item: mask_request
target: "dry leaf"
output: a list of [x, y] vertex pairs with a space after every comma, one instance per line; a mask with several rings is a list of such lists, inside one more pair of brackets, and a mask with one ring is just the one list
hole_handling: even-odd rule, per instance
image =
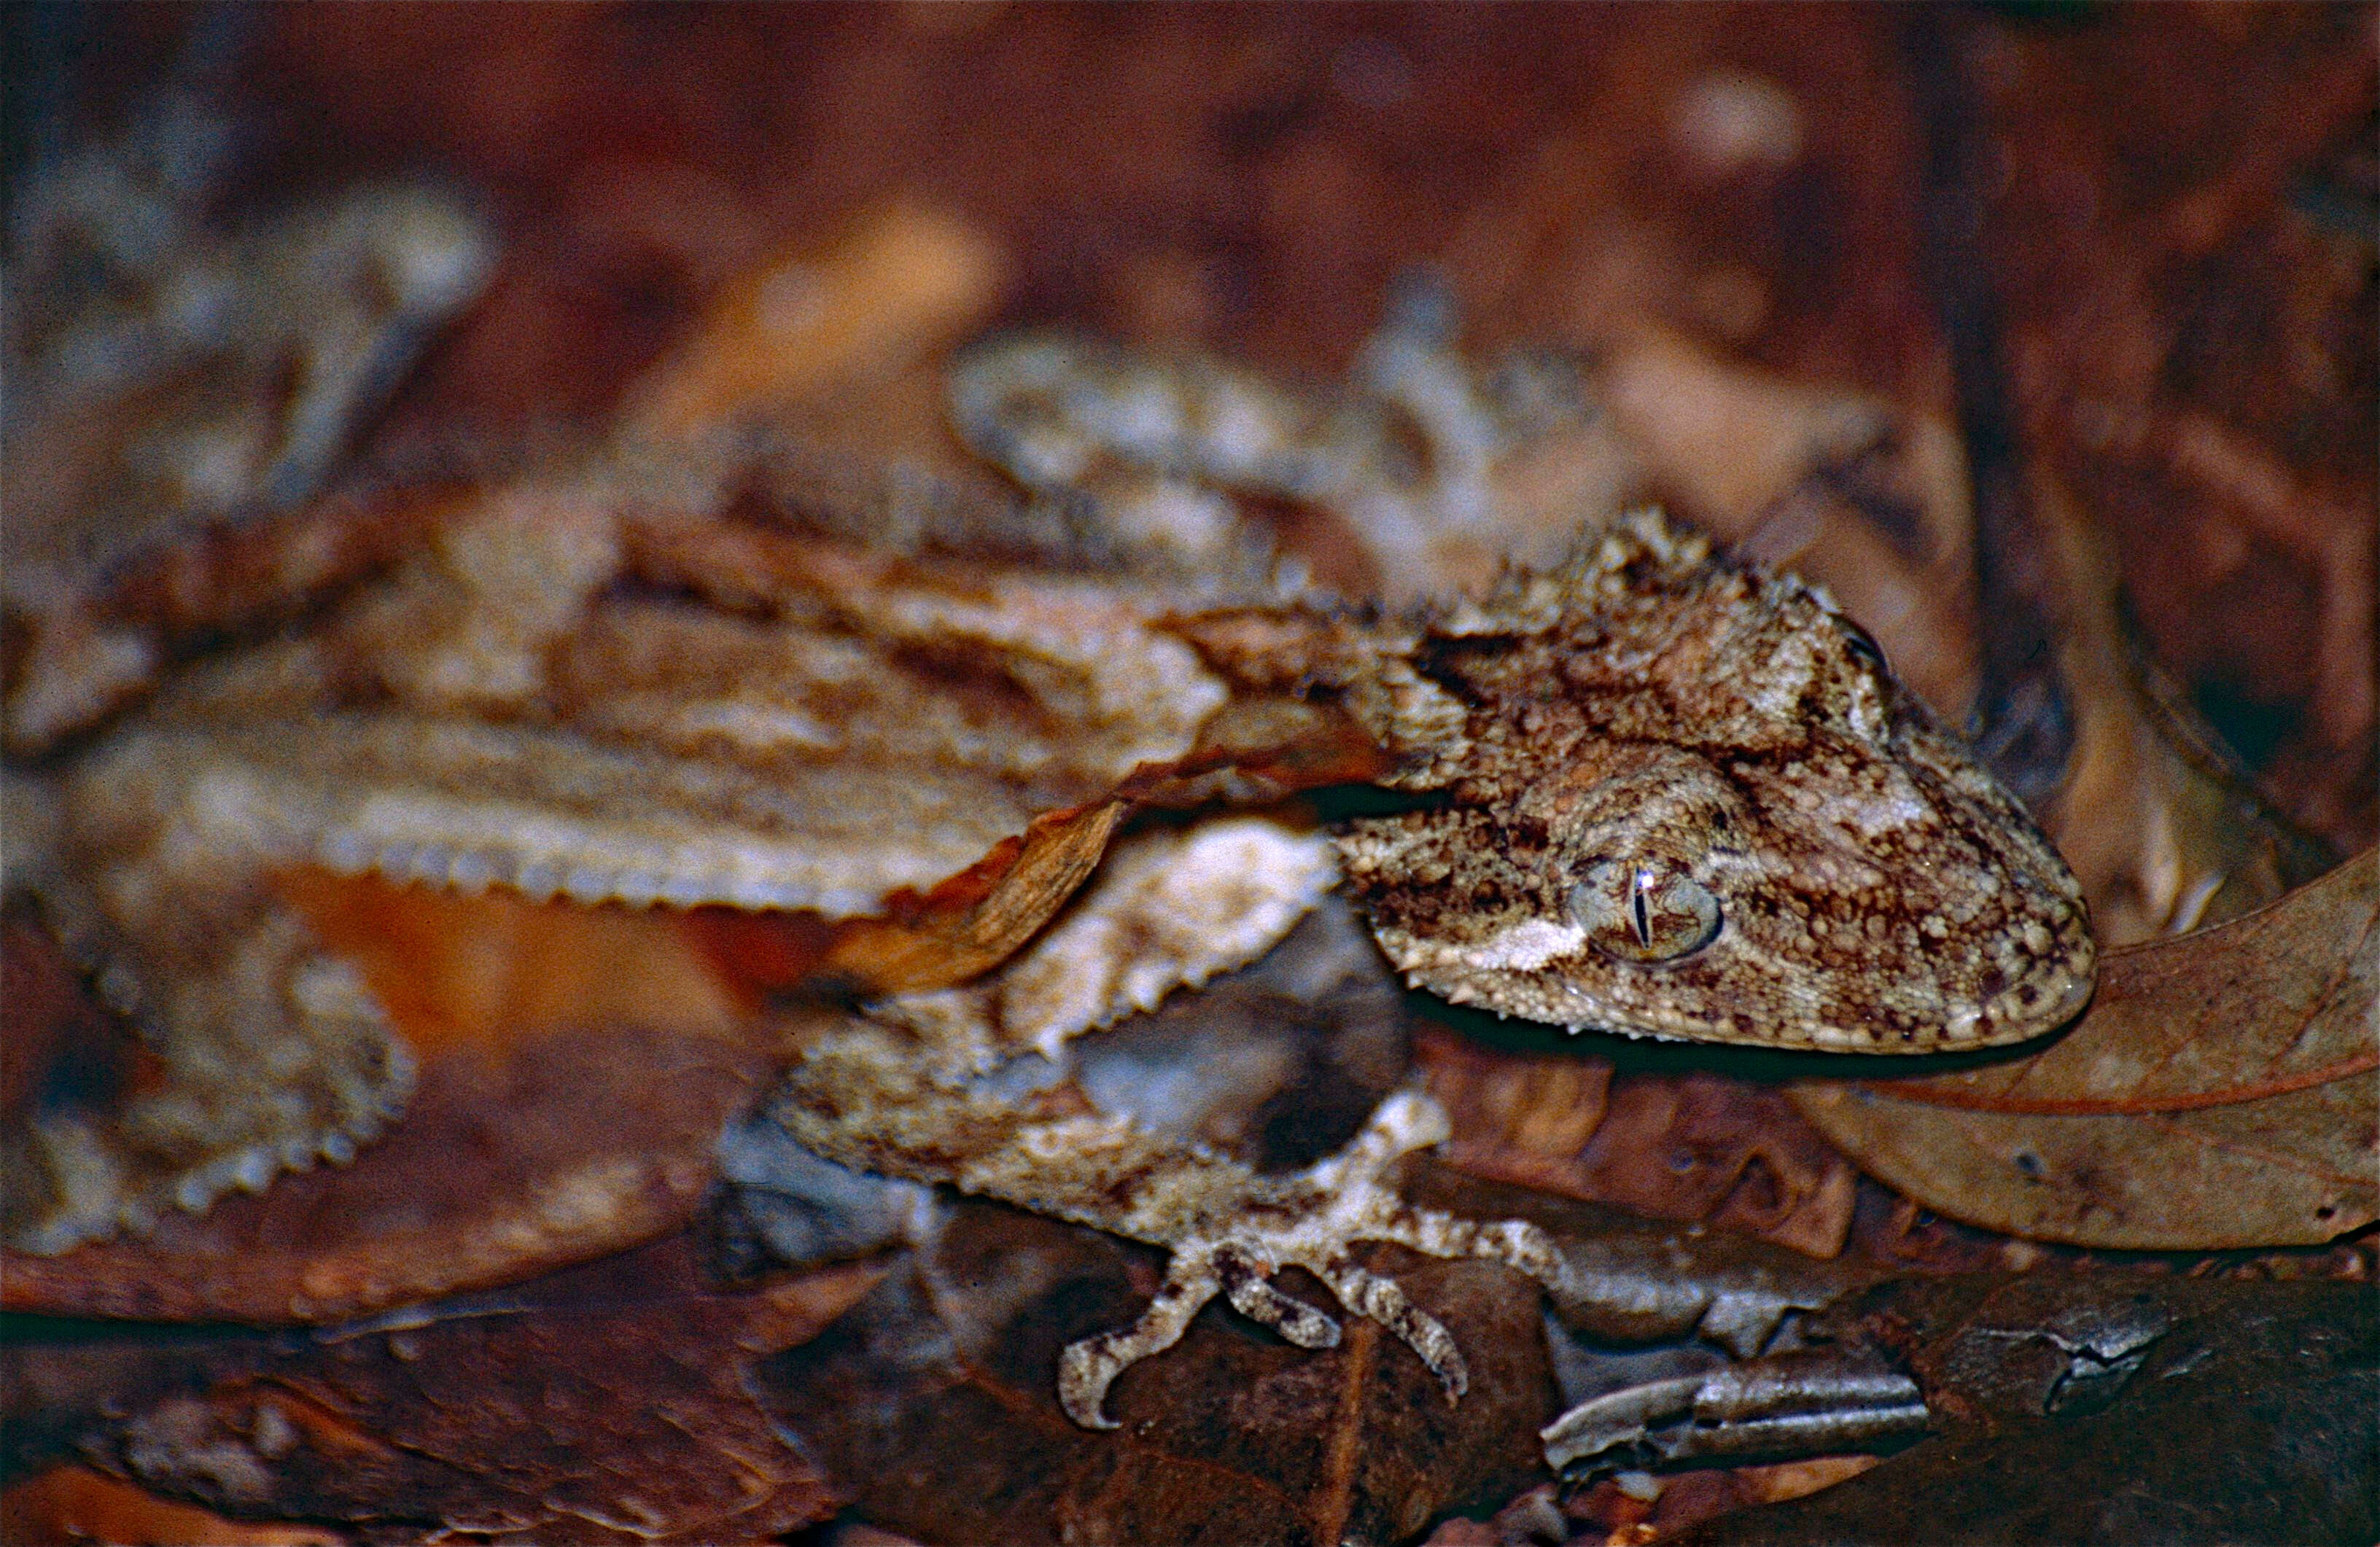
[[1841, 1156], [1819, 1139], [1775, 1090], [1710, 1073], [1614, 1075], [1609, 1061], [1582, 1053], [1526, 1054], [1498, 1049], [1428, 1027], [1415, 1037], [1416, 1057], [1433, 1094], [1447, 1107], [1456, 1136], [1441, 1152], [1448, 1163], [1473, 1175], [1578, 1199], [1612, 1203], [1655, 1218], [1700, 1221], [1730, 1228], [1823, 1259], [1841, 1251], [1851, 1222], [1856, 1176]]
[[2090, 899], [2095, 933], [2106, 947], [2183, 933], [2250, 912], [2323, 872], [2333, 856], [2269, 807], [2141, 647], [2125, 620], [2119, 581], [2090, 515], [2045, 464], [2032, 472], [2030, 520], [2055, 622], [2057, 671], [2072, 735], [2063, 767], [2042, 772], [2054, 790], [2034, 808]]
[[0, 1492], [0, 1529], [16, 1547], [64, 1547], [72, 1542], [101, 1541], [134, 1547], [343, 1547], [344, 1536], [316, 1526], [235, 1520], [199, 1506], [166, 1500], [123, 1481], [78, 1466], [54, 1468]]
[[832, 1485], [778, 1429], [743, 1383], [750, 1364], [810, 1337], [874, 1284], [878, 1270], [857, 1265], [727, 1295], [702, 1285], [690, 1241], [681, 1235], [638, 1251], [473, 1300], [430, 1305], [315, 1335], [261, 1370], [95, 1419], [86, 1453], [153, 1491], [249, 1516], [354, 1523], [415, 1523], [583, 1541], [754, 1540], [820, 1519], [835, 1506]]
[[984, 860], [929, 892], [925, 904], [907, 916], [850, 922], [837, 929], [818, 970], [877, 994], [935, 988], [976, 976], [1009, 957], [1046, 922], [1098, 865], [1126, 804], [1117, 800], [1033, 817], [1022, 838], [1004, 840]]
[[1866, 1169], [1940, 1213], [2022, 1236], [2105, 1248], [2200, 1250], [2320, 1243], [2380, 1217], [2374, 1157], [2380, 1128], [2374, 1016], [2380, 992], [2380, 860], [2370, 851], [2266, 910], [2191, 937], [2118, 950], [2104, 960], [2097, 999], [2080, 1024], [2043, 1053], [1955, 1073], [1903, 1081], [1803, 1082], [1791, 1091], [1797, 1108]]
[[890, 376], [980, 326], [1001, 285], [1001, 253], [988, 235], [948, 211], [897, 202], [870, 212], [826, 252], [781, 255], [740, 277], [672, 357], [629, 391], [623, 413], [632, 433], [673, 438], [712, 431], [862, 380]]
[[[1879, 1457], [1870, 1455], [1837, 1455], [1790, 1462], [1724, 1468], [1695, 1468], [1662, 1474], [1652, 1481], [1658, 1492], [1650, 1500], [1630, 1493], [1609, 1480], [1598, 1481], [1564, 1511], [1613, 1532], [1611, 1540], [1644, 1542], [1670, 1541], [1703, 1521], [1744, 1509], [1782, 1503], [1833, 1487], [1878, 1465]], [[1642, 1493], [1642, 1475], [1634, 1482]]]
[[2380, 1529], [2380, 1463], [2372, 1445], [2371, 1416], [2380, 1368], [2380, 1318], [2368, 1283], [2272, 1283], [2106, 1275], [1899, 1280], [1842, 1309], [1902, 1355], [1925, 1393], [1937, 1433], [1837, 1487], [1774, 1508], [1735, 1514], [1663, 1541], [1789, 1547], [1825, 1541], [1921, 1541], [1940, 1543], [2207, 1541], [2362, 1542]]
[[1534, 1470], [1534, 1429], [1553, 1408], [1533, 1288], [1510, 1272], [1483, 1264], [1428, 1263], [1396, 1274], [1415, 1302], [1457, 1330], [1471, 1363], [1470, 1390], [1451, 1406], [1417, 1358], [1370, 1322], [1350, 1319], [1341, 1347], [1323, 1353], [1293, 1348], [1216, 1304], [1162, 1360], [1126, 1372], [1109, 1400], [1123, 1429], [1111, 1436], [1084, 1432], [1060, 1411], [1049, 1374], [1066, 1342], [1129, 1318], [1155, 1283], [1151, 1256], [1102, 1235], [969, 1201], [934, 1243], [816, 1342], [763, 1362], [753, 1380], [768, 1405], [856, 1494], [856, 1509], [868, 1519], [928, 1541], [1115, 1541], [1330, 1543], [1404, 1539], [1452, 1503], [1515, 1483]]

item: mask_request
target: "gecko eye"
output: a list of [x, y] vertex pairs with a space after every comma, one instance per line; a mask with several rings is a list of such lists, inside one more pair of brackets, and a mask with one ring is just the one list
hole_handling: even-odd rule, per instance
[[1880, 672], [1889, 671], [1888, 663], [1881, 647], [1869, 632], [1847, 617], [1838, 617], [1845, 631], [1847, 645], [1852, 654]]
[[1648, 963], [1675, 960], [1699, 949], [1716, 936], [1721, 922], [1721, 911], [1716, 896], [1682, 872], [1658, 862], [1633, 864], [1607, 860], [1592, 864], [1567, 899], [1572, 918], [1602, 953], [1621, 961]]

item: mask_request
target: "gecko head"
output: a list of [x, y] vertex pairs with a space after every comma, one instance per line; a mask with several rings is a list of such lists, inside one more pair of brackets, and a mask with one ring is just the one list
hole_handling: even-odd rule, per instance
[[[1632, 688], [1569, 682], [1563, 702], [1543, 689], [1554, 673], [1537, 669], [1528, 709], [1538, 750], [1489, 762], [1502, 772], [1452, 782], [1441, 805], [1358, 823], [1341, 840], [1351, 888], [1393, 963], [1414, 983], [1453, 1001], [1578, 1030], [1831, 1051], [1930, 1052], [2017, 1042], [2063, 1024], [2089, 998], [2095, 959], [2084, 903], [2072, 876], [2019, 806], [1885, 670], [1872, 644], [1797, 584], [1767, 580], [1802, 611], [1789, 630], [1751, 629], [1746, 651], [1703, 649], [1697, 667], [1727, 682], [1724, 733], [1697, 735], [1659, 661], [1631, 662]], [[1631, 694], [1661, 695], [1671, 734], [1628, 734], [1644, 718]], [[1483, 671], [1470, 683], [1475, 700], [1493, 707], [1495, 681]], [[1486, 714], [1472, 722], [1475, 745], [1493, 734]]]

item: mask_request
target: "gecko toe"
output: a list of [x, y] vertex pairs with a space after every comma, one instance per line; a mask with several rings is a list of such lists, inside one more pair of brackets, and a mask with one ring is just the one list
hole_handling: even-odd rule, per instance
[[1439, 1381], [1451, 1403], [1460, 1398], [1468, 1385], [1467, 1366], [1453, 1338], [1441, 1323], [1414, 1304], [1396, 1282], [1347, 1261], [1325, 1264], [1320, 1275], [1345, 1307], [1376, 1322], [1406, 1344]]
[[1336, 1348], [1341, 1340], [1341, 1325], [1328, 1314], [1276, 1288], [1262, 1276], [1256, 1264], [1234, 1259], [1226, 1265], [1223, 1276], [1231, 1304], [1243, 1314], [1274, 1330], [1293, 1345], [1311, 1350]]

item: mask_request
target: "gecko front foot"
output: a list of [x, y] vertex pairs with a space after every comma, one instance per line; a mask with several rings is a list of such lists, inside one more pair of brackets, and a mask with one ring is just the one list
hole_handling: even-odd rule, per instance
[[1104, 1413], [1105, 1392], [1124, 1369], [1177, 1343], [1196, 1313], [1220, 1293], [1237, 1310], [1304, 1348], [1329, 1348], [1340, 1342], [1340, 1325], [1331, 1316], [1277, 1289], [1269, 1280], [1283, 1266], [1303, 1266], [1328, 1287], [1345, 1311], [1370, 1318], [1400, 1337], [1439, 1379], [1452, 1402], [1467, 1388], [1467, 1369], [1453, 1338], [1439, 1322], [1413, 1304], [1396, 1283], [1354, 1263], [1351, 1249], [1359, 1241], [1387, 1241], [1439, 1258], [1482, 1257], [1504, 1263], [1550, 1287], [1559, 1263], [1552, 1242], [1537, 1227], [1520, 1221], [1479, 1222], [1409, 1206], [1381, 1177], [1393, 1161], [1448, 1137], [1447, 1117], [1432, 1097], [1407, 1089], [1385, 1099], [1362, 1131], [1339, 1153], [1299, 1172], [1257, 1179], [1236, 1206], [1208, 1214], [1197, 1227], [1174, 1239], [1168, 1274], [1148, 1310], [1133, 1326], [1071, 1344], [1060, 1358], [1059, 1394], [1063, 1410], [1077, 1423], [1095, 1430], [1117, 1427]]

